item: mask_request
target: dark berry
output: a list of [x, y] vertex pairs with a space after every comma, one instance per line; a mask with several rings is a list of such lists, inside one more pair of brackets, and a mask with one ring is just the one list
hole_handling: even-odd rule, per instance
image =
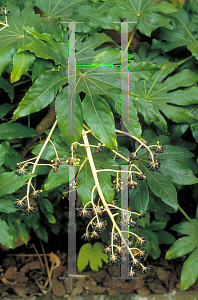
[[72, 153], [72, 150], [69, 150], [69, 153]]
[[100, 152], [102, 152], [102, 149], [99, 149]]

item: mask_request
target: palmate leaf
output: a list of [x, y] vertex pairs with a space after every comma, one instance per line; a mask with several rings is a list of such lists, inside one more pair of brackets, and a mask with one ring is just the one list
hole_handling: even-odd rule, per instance
[[36, 56], [40, 58], [54, 60], [55, 64], [60, 65], [61, 65], [67, 68], [68, 66], [68, 47], [67, 43], [55, 42], [50, 34], [44, 33], [40, 33], [33, 27], [31, 28], [29, 27], [24, 28], [31, 38], [31, 43], [30, 43], [24, 47], [21, 47], [18, 52], [28, 50], [36, 54]]
[[93, 246], [89, 243], [84, 244], [81, 248], [78, 256], [77, 263], [78, 270], [81, 272], [88, 264], [89, 263], [90, 264], [90, 268], [94, 271], [99, 271], [99, 266], [101, 269], [102, 265], [102, 260], [107, 263], [108, 262], [107, 257], [102, 251], [104, 249], [104, 245], [102, 243], [96, 242]]
[[83, 0], [76, 0], [72, 1], [68, 0], [60, 0], [58, 1], [54, 0], [50, 1], [46, 0], [39, 1], [41, 0], [35, 0], [35, 5], [44, 13], [42, 18], [36, 23], [37, 27], [40, 27], [43, 32], [50, 33], [54, 39], [58, 41], [62, 41], [63, 39], [63, 34], [62, 27], [59, 21], [60, 19], [64, 21], [70, 21], [68, 22], [74, 21], [76, 21], [72, 19], [73, 9], [77, 7], [82, 3], [85, 1]]
[[183, 237], [182, 237], [175, 241], [174, 243], [167, 252], [166, 255], [166, 259], [171, 259], [179, 257], [187, 254], [191, 252], [192, 252], [187, 259], [184, 264], [182, 269], [181, 278], [181, 284], [180, 288], [181, 290], [185, 290], [194, 284], [198, 276], [198, 243], [197, 239], [198, 225], [198, 220], [192, 218], [191, 222], [183, 222], [179, 224], [174, 225], [171, 229], [176, 231], [182, 234], [183, 235], [188, 235]]
[[31, 113], [36, 112], [40, 110], [45, 107], [53, 101], [55, 97], [60, 86], [61, 86], [67, 82], [67, 78], [66, 69], [58, 71], [50, 71], [46, 72], [40, 76], [26, 94], [24, 98], [23, 98], [15, 112], [14, 111], [13, 119], [16, 119], [20, 117], [25, 116]]
[[192, 22], [189, 21], [188, 16], [186, 12], [183, 8], [179, 7], [177, 12], [171, 14], [171, 17], [173, 17], [175, 21], [174, 28], [174, 30], [163, 29], [161, 34], [160, 36], [166, 43], [161, 47], [165, 51], [169, 51], [175, 48], [179, 47], [186, 46], [188, 50], [192, 52], [193, 56], [197, 59], [198, 59], [198, 37], [197, 28], [198, 20], [197, 16], [193, 18], [192, 17]]
[[[137, 26], [141, 33], [146, 34], [144, 35], [151, 36], [151, 30], [150, 23], [152, 26], [152, 30], [158, 27], [162, 26], [170, 29], [174, 28], [170, 24], [167, 18], [160, 13], [169, 14], [174, 12], [178, 10], [175, 7], [175, 6], [165, 1], [152, 5], [153, 1], [151, 0], [128, 0], [126, 1], [118, 0], [113, 1], [114, 5], [109, 11], [109, 15], [113, 15], [115, 17], [123, 18], [127, 18], [125, 22], [137, 22]], [[129, 31], [133, 29], [134, 24], [129, 24]]]
[[16, 53], [19, 48], [31, 42], [31, 36], [28, 36], [25, 31], [25, 26], [32, 26], [40, 17], [34, 13], [33, 6], [31, 2], [25, 3], [25, 8], [20, 12], [18, 7], [13, 5], [13, 6], [8, 5], [8, 10], [10, 10], [10, 13], [8, 17], [8, 22], [9, 26], [4, 29], [0, 31], [0, 61], [3, 62], [1, 66], [0, 72], [2, 72], [9, 63], [12, 58], [14, 51], [15, 47], [15, 52], [13, 64], [13, 70], [11, 76], [11, 83], [16, 81], [27, 71], [29, 67], [32, 63], [34, 59], [34, 55], [26, 52], [19, 55]]
[[[196, 118], [187, 110], [181, 106], [189, 105], [197, 103], [198, 92], [198, 88], [194, 86], [198, 80], [198, 76], [194, 73], [189, 70], [184, 70], [169, 78], [162, 82], [169, 73], [173, 71], [176, 65], [166, 62], [162, 69], [156, 72], [153, 76], [149, 81], [134, 82], [131, 86], [134, 94], [138, 97], [139, 101], [136, 101], [135, 104], [138, 110], [144, 117], [145, 120], [149, 125], [153, 119], [155, 125], [162, 131], [166, 133], [167, 129], [167, 125], [165, 120], [161, 113], [161, 112], [167, 117], [173, 121], [177, 123], [186, 123], [191, 124], [196, 122]], [[151, 106], [152, 105], [149, 111], [147, 107], [148, 102]], [[157, 116], [160, 119], [156, 120]]]

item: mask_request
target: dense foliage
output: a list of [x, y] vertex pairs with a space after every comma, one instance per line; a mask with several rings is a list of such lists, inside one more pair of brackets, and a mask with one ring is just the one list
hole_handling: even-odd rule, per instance
[[[183, 6], [177, 1], [164, 1], [153, 4], [151, 0], [109, 0], [105, 1], [65, 0], [54, 1], [1, 0], [0, 31], [0, 90], [1, 94], [0, 115], [0, 243], [5, 246], [13, 248], [18, 236], [27, 244], [29, 230], [34, 230], [38, 237], [47, 242], [49, 228], [55, 235], [64, 229], [67, 233], [68, 208], [61, 209], [62, 200], [67, 198], [69, 165], [76, 165], [75, 176], [77, 193], [84, 207], [102, 194], [108, 205], [120, 201], [119, 179], [121, 174], [119, 165], [126, 162], [132, 165], [132, 171], [137, 177], [129, 173], [129, 180], [132, 187], [129, 191], [129, 208], [139, 216], [145, 214], [144, 218], [138, 220], [139, 227], [134, 226], [134, 222], [129, 230], [139, 236], [146, 236], [148, 244], [143, 238], [139, 240], [139, 246], [143, 245], [150, 256], [155, 259], [161, 255], [160, 244], [170, 245], [165, 258], [170, 259], [186, 255], [181, 277], [181, 291], [189, 288], [198, 277], [198, 212], [197, 167], [198, 117], [198, 30], [198, 1], [186, 0]], [[127, 115], [122, 115], [122, 120], [129, 135], [119, 137], [120, 123], [120, 80], [121, 46], [104, 32], [113, 29], [120, 34], [120, 20], [130, 22], [127, 29], [132, 33], [128, 43], [129, 61], [129, 125]], [[82, 23], [76, 23], [76, 131], [68, 133], [68, 122], [71, 112], [68, 108], [68, 35], [70, 21]], [[104, 230], [100, 237], [101, 243], [83, 245], [79, 254], [78, 265], [80, 271], [90, 262], [90, 267], [95, 270], [101, 267], [102, 259], [107, 262], [105, 251], [109, 252], [107, 246], [102, 254], [102, 244], [108, 244], [108, 233], [114, 232], [100, 220]], [[135, 31], [146, 40], [131, 51], [130, 47]], [[178, 196], [182, 190], [187, 196], [186, 203], [182, 208]], [[175, 217], [178, 211], [182, 212], [184, 218], [178, 225]], [[166, 229], [169, 220], [174, 224], [171, 229], [177, 232], [177, 236]], [[96, 170], [111, 169], [111, 171], [101, 172], [95, 177]], [[98, 194], [95, 188], [97, 176], [99, 183]], [[84, 222], [77, 218], [77, 229]], [[94, 216], [87, 215], [89, 222]], [[87, 242], [90, 235], [85, 235]], [[138, 241], [132, 240], [133, 246]]]

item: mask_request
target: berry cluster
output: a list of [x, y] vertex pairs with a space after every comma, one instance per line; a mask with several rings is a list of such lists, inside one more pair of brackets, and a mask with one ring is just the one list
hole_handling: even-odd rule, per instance
[[136, 152], [132, 152], [132, 154], [131, 152], [129, 158], [131, 164], [131, 161], [136, 160], [138, 160], [137, 153]]
[[120, 192], [118, 191], [123, 190], [123, 184], [122, 186], [123, 182], [122, 183], [120, 178], [116, 178], [113, 182], [115, 184], [112, 185], [112, 189], [113, 187], [115, 192]]
[[66, 163], [70, 165], [78, 165], [80, 160], [81, 159], [76, 158], [76, 156], [74, 156], [70, 157], [70, 158], [66, 160]]
[[83, 220], [89, 217], [91, 212], [89, 209], [83, 208], [80, 207], [79, 210], [79, 216], [82, 217]]
[[26, 213], [27, 216], [31, 214], [32, 213], [36, 213], [38, 209], [36, 205], [32, 207], [29, 207], [29, 210], [27, 207], [27, 199], [21, 200], [17, 199], [13, 199], [14, 203], [13, 201], [13, 205], [17, 208], [21, 210], [25, 213]]
[[51, 162], [53, 165], [52, 164], [53, 171], [54, 173], [58, 172], [58, 169], [61, 164], [62, 166], [62, 161], [64, 161], [67, 159], [63, 158], [64, 159], [57, 158], [53, 159], [55, 160], [51, 160]]
[[157, 142], [157, 146], [158, 147], [154, 148], [155, 153], [159, 153], [157, 154], [163, 153], [166, 148], [164, 145], [164, 147], [160, 145], [159, 146], [159, 142]]
[[[159, 169], [161, 165], [160, 158], [156, 159], [155, 158], [153, 162], [152, 160], [152, 162], [147, 164], [147, 168], [152, 171], [155, 171]], [[150, 160], [149, 158], [148, 160]]]
[[102, 218], [99, 217], [98, 220], [100, 221], [96, 223], [92, 222], [92, 229], [95, 231], [100, 234], [100, 233], [106, 229], [107, 221], [102, 219]]
[[7, 15], [11, 12], [6, 10], [7, 6], [6, 4], [4, 7], [5, 8], [0, 8], [0, 11], [3, 13], [0, 13], [0, 16], [3, 16], [5, 13], [5, 16], [9, 16]]
[[42, 195], [42, 192], [44, 191], [40, 190], [39, 191], [35, 191], [31, 194], [30, 195], [31, 198], [35, 200], [40, 199], [41, 199]]
[[130, 178], [128, 178], [128, 183], [129, 189], [132, 189], [137, 187], [137, 182], [134, 181]]
[[28, 166], [26, 163], [22, 168], [18, 162], [16, 165], [16, 166], [18, 170], [14, 172], [16, 173], [14, 174], [18, 174], [16, 175], [23, 177], [24, 173], [26, 176], [28, 173], [29, 171], [30, 173], [30, 169], [26, 168]]

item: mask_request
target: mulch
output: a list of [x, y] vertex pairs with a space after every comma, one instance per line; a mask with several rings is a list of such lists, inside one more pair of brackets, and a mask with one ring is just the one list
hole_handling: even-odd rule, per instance
[[[47, 295], [48, 296], [53, 295], [66, 298], [72, 295], [99, 294], [106, 294], [110, 295], [123, 294], [138, 294], [142, 296], [146, 296], [150, 294], [164, 294], [175, 290], [180, 291], [180, 286], [181, 270], [184, 262], [184, 258], [180, 258], [172, 260], [165, 260], [165, 252], [159, 259], [154, 260], [150, 257], [147, 258], [146, 265], [150, 267], [150, 272], [147, 274], [139, 274], [137, 279], [124, 279], [120, 278], [120, 266], [114, 267], [108, 266], [105, 262], [98, 272], [92, 271], [88, 265], [83, 272], [76, 271], [78, 278], [68, 278], [68, 268], [67, 264], [68, 258], [66, 252], [62, 251], [57, 242], [57, 250], [54, 243], [50, 250], [50, 245], [47, 244], [43, 245], [42, 241], [40, 248], [33, 243], [29, 246], [24, 245], [12, 250], [6, 251], [1, 251], [0, 260], [0, 298], [6, 297], [13, 298], [39, 296]], [[193, 286], [188, 290], [198, 290], [198, 279]]]

